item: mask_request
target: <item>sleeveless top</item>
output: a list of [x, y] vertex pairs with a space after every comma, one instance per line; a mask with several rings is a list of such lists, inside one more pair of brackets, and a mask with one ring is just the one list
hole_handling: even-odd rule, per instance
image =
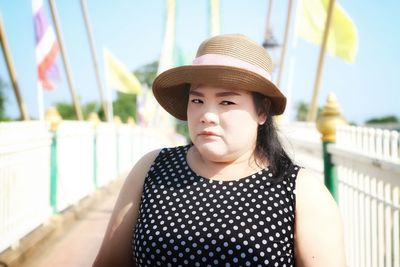
[[273, 173], [267, 168], [246, 177], [230, 181], [211, 180], [198, 175], [187, 165], [186, 154], [191, 145], [179, 147], [163, 149], [152, 164], [144, 182], [144, 189], [142, 194], [138, 220], [134, 232], [132, 247], [137, 266], [278, 266], [283, 267], [296, 266], [294, 255], [295, 186], [295, 181], [299, 168], [295, 165], [289, 165], [281, 182], [273, 182]]

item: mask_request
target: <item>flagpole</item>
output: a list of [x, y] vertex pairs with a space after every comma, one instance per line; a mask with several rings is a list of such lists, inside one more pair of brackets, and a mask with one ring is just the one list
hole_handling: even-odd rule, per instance
[[108, 89], [108, 97], [109, 101], [107, 101], [107, 109], [108, 115], [107, 113], [108, 118], [113, 118], [114, 114], [113, 116], [113, 105], [112, 94], [112, 90], [109, 86]]
[[37, 88], [38, 106], [38, 112], [39, 120], [44, 120], [45, 111], [44, 110], [44, 99], [43, 88], [38, 81]]
[[0, 15], [0, 41], [7, 68], [13, 88], [15, 96], [17, 100], [18, 105], [21, 117], [21, 119], [26, 121], [29, 120], [29, 116], [19, 88], [13, 63], [6, 36], [3, 24], [3, 22], [1, 14]]
[[166, 15], [165, 26], [164, 31], [165, 29], [164, 35], [162, 49], [158, 67], [157, 74], [158, 74], [172, 67], [173, 67], [173, 56], [175, 41], [175, 27], [176, 21], [175, 17], [176, 11], [176, 0], [166, 0]]
[[107, 109], [108, 109], [107, 103], [104, 97], [104, 88], [103, 84], [101, 80], [96, 54], [96, 50], [94, 44], [94, 40], [92, 30], [90, 25], [89, 20], [87, 9], [87, 4], [86, 0], [81, 0], [81, 7], [84, 19], [86, 29], [88, 37], [90, 49], [94, 66], [96, 77], [96, 79], [98, 86], [100, 98], [104, 112], [106, 120], [107, 121], [111, 121], [110, 114], [109, 114]]
[[52, 15], [56, 33], [60, 49], [60, 52], [62, 56], [64, 68], [65, 70], [66, 76], [70, 91], [73, 102], [75, 113], [77, 117], [78, 120], [83, 120], [82, 112], [81, 109], [80, 104], [75, 91], [75, 87], [72, 80], [67, 57], [66, 52], [64, 48], [62, 37], [59, 25], [57, 12], [54, 0], [48, 0], [49, 2]]
[[209, 21], [210, 25], [209, 30], [209, 36], [213, 36], [221, 34], [220, 33], [220, 1], [218, 0], [209, 0]]
[[[161, 54], [158, 67], [157, 74], [158, 74], [174, 66], [174, 61], [173, 57], [175, 48], [176, 37], [175, 39], [176, 29], [176, 0], [166, 0], [166, 13], [165, 22], [164, 35]], [[167, 128], [172, 128], [174, 123], [164, 123], [159, 119], [157, 123], [154, 123], [154, 126], [161, 128], [165, 126]], [[156, 115], [166, 113], [160, 106], [157, 106], [157, 110], [155, 112], [154, 118], [160, 118], [161, 115]], [[148, 105], [148, 103], [145, 104]]]
[[109, 79], [108, 67], [107, 58], [108, 51], [104, 46], [103, 49], [103, 60], [104, 72], [106, 75], [106, 91], [105, 89], [106, 98], [109, 101], [106, 101], [107, 110], [107, 114], [106, 116], [111, 119], [112, 117], [113, 119], [113, 109], [112, 102], [113, 104], [112, 95], [112, 90]]
[[286, 22], [285, 31], [284, 36], [283, 47], [280, 58], [279, 71], [277, 79], [277, 85], [279, 89], [280, 85], [284, 68], [284, 64], [285, 60], [287, 47], [289, 32], [291, 22], [292, 4], [292, 0], [288, 0], [288, 6]]
[[268, 7], [267, 15], [265, 23], [265, 27], [264, 40], [269, 40], [272, 34], [271, 33], [269, 23], [270, 25], [270, 21], [272, 10], [272, 8], [273, 0], [269, 0]]
[[294, 33], [292, 33], [291, 46], [291, 51], [289, 59], [289, 66], [288, 77], [287, 88], [285, 91], [286, 96], [287, 100], [286, 106], [287, 106], [285, 113], [284, 112], [283, 122], [287, 122], [291, 120], [291, 115], [292, 111], [291, 107], [292, 103], [293, 82], [296, 66], [296, 59], [295, 57], [297, 49], [297, 38], [296, 31], [298, 20], [298, 12], [299, 8], [300, 0], [296, 0], [295, 2], [294, 9], [294, 15], [293, 19], [294, 27], [293, 25], [294, 31]]
[[329, 3], [325, 25], [322, 42], [319, 55], [318, 68], [317, 66], [316, 78], [314, 84], [312, 99], [311, 101], [307, 118], [307, 121], [311, 122], [315, 122], [316, 121], [317, 113], [317, 101], [318, 97], [319, 89], [322, 73], [323, 66], [324, 62], [325, 54], [327, 44], [332, 17], [333, 12], [335, 4], [335, 0], [330, 0]]

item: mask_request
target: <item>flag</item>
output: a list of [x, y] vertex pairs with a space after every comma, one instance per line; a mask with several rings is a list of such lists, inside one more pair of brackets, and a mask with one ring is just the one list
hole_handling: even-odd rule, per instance
[[43, 4], [43, 0], [33, 0], [32, 5], [34, 20], [35, 37], [36, 45], [35, 54], [36, 52], [36, 59], [38, 75], [38, 81], [39, 87], [47, 90], [51, 90], [55, 88], [53, 81], [59, 79], [59, 72], [55, 61], [57, 56], [59, 52], [59, 46], [52, 26], [48, 24], [47, 18], [44, 9]]
[[141, 91], [141, 85], [139, 81], [134, 74], [127, 69], [116, 57], [111, 54], [111, 52], [104, 48], [104, 54], [106, 73], [106, 78], [108, 86], [112, 89], [128, 94], [139, 94]]
[[220, 1], [218, 0], [209, 0], [209, 13], [210, 27], [209, 32], [210, 30], [210, 36], [220, 35]]
[[[327, 44], [327, 49], [329, 53], [350, 63], [354, 62], [358, 48], [358, 38], [356, 26], [343, 8], [337, 3], [335, 3]], [[297, 28], [297, 34], [305, 40], [317, 44], [321, 44], [326, 21], [328, 5], [330, 0], [300, 0]]]
[[161, 55], [159, 60], [159, 64], [158, 68], [157, 73], [158, 74], [174, 66], [175, 29], [176, 19], [176, 0], [166, 0], [166, 15], [165, 26], [164, 39], [163, 41]]

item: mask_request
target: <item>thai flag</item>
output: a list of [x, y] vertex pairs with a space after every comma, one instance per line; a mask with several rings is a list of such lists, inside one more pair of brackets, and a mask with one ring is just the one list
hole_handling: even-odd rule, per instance
[[36, 48], [36, 58], [38, 73], [38, 79], [39, 87], [47, 90], [51, 90], [55, 88], [52, 80], [59, 79], [59, 74], [57, 66], [55, 62], [56, 57], [59, 51], [59, 47], [53, 28], [48, 23], [44, 9], [43, 4], [43, 0], [33, 0], [32, 4], [34, 19], [35, 34]]

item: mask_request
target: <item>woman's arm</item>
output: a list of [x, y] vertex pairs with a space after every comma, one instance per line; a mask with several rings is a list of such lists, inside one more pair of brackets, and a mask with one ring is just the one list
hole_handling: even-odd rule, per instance
[[330, 193], [322, 182], [319, 182], [311, 172], [301, 169], [296, 180], [296, 214], [295, 237], [295, 250], [297, 266], [302, 267], [342, 267], [346, 266], [345, 259], [345, 251], [343, 237], [343, 227], [339, 210], [337, 205]]
[[119, 266], [123, 267], [132, 266], [136, 266], [132, 259], [132, 248], [133, 229], [137, 221], [138, 213], [143, 187], [145, 177], [152, 163], [159, 153], [159, 150], [149, 153], [140, 159], [130, 172], [123, 185], [120, 192], [114, 208], [101, 246], [97, 256], [93, 264], [94, 267]]

